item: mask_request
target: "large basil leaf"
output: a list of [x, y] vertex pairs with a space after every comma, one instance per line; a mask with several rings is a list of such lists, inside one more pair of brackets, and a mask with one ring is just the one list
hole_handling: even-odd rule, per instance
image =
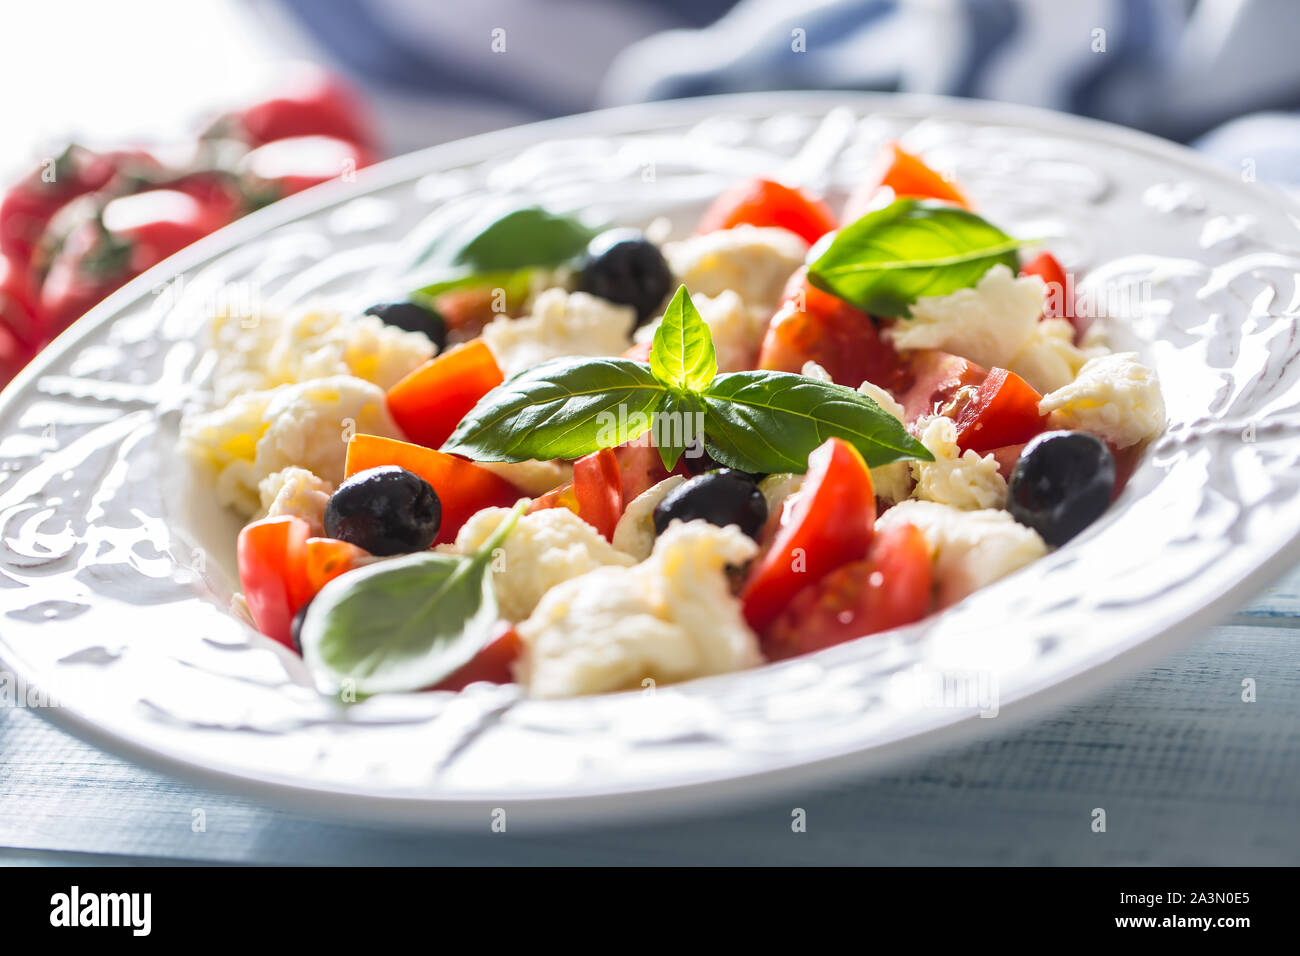
[[302, 624], [301, 638], [304, 661], [333, 692], [350, 689], [360, 696], [384, 692], [417, 691], [434, 685], [465, 665], [493, 638], [499, 616], [491, 579], [491, 555], [509, 533], [522, 510], [522, 502], [472, 556], [423, 552], [387, 560], [345, 574], [328, 583], [313, 600]]
[[988, 269], [1001, 262], [1015, 271], [1018, 267], [1017, 248], [1021, 243], [970, 211], [952, 205], [917, 199], [901, 199], [840, 229], [831, 242], [808, 266], [808, 278], [813, 284], [876, 316], [906, 317], [912, 303], [922, 296], [939, 296], [975, 285]]
[[515, 375], [483, 397], [460, 423], [441, 450], [484, 461], [574, 459], [605, 447], [613, 447], [640, 436], [651, 427], [653, 415], [661, 409], [668, 393], [646, 364], [619, 358], [556, 359]]
[[521, 206], [507, 199], [469, 210], [463, 203], [449, 204], [416, 229], [417, 237], [408, 243], [399, 257], [413, 287], [419, 294], [433, 296], [458, 288], [481, 286], [507, 286], [526, 282], [535, 270], [558, 266], [580, 255], [597, 232], [573, 217], [556, 214], [537, 206]]
[[765, 371], [751, 371], [720, 375], [702, 395], [706, 450], [721, 464], [751, 472], [805, 471], [809, 453], [831, 437], [838, 437], [855, 446], [870, 468], [905, 459], [933, 460], [931, 453], [896, 419], [869, 398], [847, 387], [789, 373]]
[[699, 392], [712, 382], [717, 372], [716, 354], [710, 331], [694, 305], [684, 285], [681, 285], [672, 299], [654, 336], [649, 359], [651, 370], [662, 383], [672, 389]]

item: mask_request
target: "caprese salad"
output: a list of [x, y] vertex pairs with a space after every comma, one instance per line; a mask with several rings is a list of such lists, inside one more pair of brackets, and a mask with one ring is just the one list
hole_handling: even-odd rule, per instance
[[1112, 353], [1078, 307], [1061, 264], [978, 215], [961, 189], [894, 144], [839, 216], [805, 191], [760, 178], [720, 195], [690, 236], [673, 241], [632, 229], [594, 229], [579, 219], [532, 206], [440, 213], [419, 253], [410, 290], [355, 316], [316, 302], [284, 315], [214, 315], [209, 332], [216, 354], [211, 402], [183, 420], [185, 452], [213, 475], [216, 500], [247, 518], [237, 546], [243, 608], [258, 630], [302, 655], [325, 689], [351, 699], [385, 691], [458, 690], [475, 681], [519, 682], [530, 696], [553, 698], [617, 691], [749, 668], [914, 623], [1069, 542], [1105, 512], [1165, 417], [1157, 379], [1132, 353]]

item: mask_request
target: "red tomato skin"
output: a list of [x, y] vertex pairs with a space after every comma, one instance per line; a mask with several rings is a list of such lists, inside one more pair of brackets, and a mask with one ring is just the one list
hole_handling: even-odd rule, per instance
[[956, 184], [946, 180], [917, 156], [902, 149], [897, 142], [886, 144], [877, 158], [872, 172], [851, 194], [844, 211], [844, 221], [849, 224], [869, 212], [887, 205], [895, 199], [908, 197], [940, 200], [953, 203], [967, 209], [972, 208], [970, 201]]
[[28, 282], [26, 274], [21, 265], [0, 254], [0, 324], [23, 350], [35, 351], [45, 344], [49, 337], [47, 324], [38, 309], [34, 293]]
[[837, 227], [834, 215], [824, 203], [803, 192], [766, 179], [758, 178], [738, 185], [718, 196], [703, 215], [697, 228], [697, 234], [732, 228], [743, 224], [764, 227], [779, 227], [799, 235], [810, 244]]
[[317, 68], [300, 70], [281, 94], [245, 108], [232, 117], [236, 131], [254, 145], [295, 137], [322, 135], [338, 138], [373, 149], [374, 138], [362, 101], [356, 92], [341, 78]]
[[837, 438], [832, 438], [811, 453], [804, 484], [794, 505], [783, 510], [782, 522], [769, 549], [754, 562], [741, 591], [742, 610], [750, 626], [761, 634], [799, 591], [841, 565], [865, 557], [871, 542], [877, 505], [869, 471], [857, 449]]
[[465, 522], [477, 511], [490, 507], [510, 507], [523, 496], [512, 484], [471, 461], [416, 444], [370, 435], [356, 435], [348, 446], [345, 468], [345, 477], [366, 469], [383, 465], [397, 465], [423, 477], [437, 491], [442, 507], [442, 522], [435, 544], [451, 542]]
[[514, 683], [513, 666], [523, 653], [523, 642], [513, 627], [503, 624], [500, 633], [484, 647], [466, 664], [431, 689], [458, 692], [472, 683], [481, 682], [496, 684]]
[[916, 622], [928, 614], [932, 604], [932, 566], [924, 536], [914, 525], [903, 524], [877, 532], [867, 558], [841, 566], [799, 592], [763, 636], [763, 650], [770, 660], [784, 659]]
[[962, 407], [956, 419], [958, 445], [962, 451], [973, 450], [982, 454], [1001, 446], [1025, 443], [1045, 429], [1046, 417], [1037, 411], [1041, 395], [1016, 374], [1005, 369], [993, 368], [981, 384], [974, 399]]
[[305, 543], [303, 574], [299, 576], [299, 588], [291, 595], [297, 599], [300, 607], [315, 596], [327, 583], [346, 572], [362, 565], [369, 554], [363, 549], [346, 541], [325, 537], [310, 537]]
[[433, 448], [440, 448], [464, 417], [484, 395], [503, 382], [504, 377], [490, 350], [481, 339], [450, 349], [413, 371], [388, 390], [387, 406], [392, 417], [410, 441]]
[[811, 285], [806, 278], [806, 269], [800, 269], [787, 284], [785, 300], [771, 320], [764, 335], [757, 363], [760, 369], [800, 373], [806, 362], [813, 361], [825, 368], [835, 383], [855, 388], [867, 380], [888, 389], [895, 383], [901, 360], [893, 347], [881, 337], [871, 317], [834, 296]]
[[988, 374], [981, 366], [952, 354], [932, 349], [919, 349], [909, 352], [900, 370], [896, 397], [904, 409], [904, 421], [910, 425], [922, 416], [935, 414], [944, 410], [958, 398], [963, 389], [977, 389]]
[[240, 163], [246, 181], [245, 190], [258, 198], [262, 204], [293, 194], [334, 179], [344, 179], [376, 161], [376, 155], [366, 148], [350, 141], [324, 136], [304, 136], [276, 140], [261, 146], [246, 155]]
[[573, 488], [577, 503], [579, 517], [595, 528], [607, 541], [612, 539], [615, 528], [623, 512], [624, 502], [622, 491], [622, 480], [619, 461], [613, 449], [606, 448], [578, 459], [574, 464]]
[[304, 519], [291, 516], [281, 516], [257, 520], [241, 530], [237, 540], [237, 560], [242, 591], [253, 620], [261, 633], [292, 649], [290, 628], [293, 617], [304, 602], [299, 578], [302, 573], [304, 551], [311, 528]]
[[990, 449], [986, 454], [992, 454], [998, 463], [999, 474], [1006, 480], [1010, 480], [1011, 474], [1018, 459], [1024, 448], [1026, 443], [1019, 443]]
[[1038, 276], [1044, 281], [1047, 291], [1044, 316], [1050, 318], [1064, 318], [1069, 320], [1078, 331], [1080, 327], [1073, 284], [1059, 261], [1049, 252], [1044, 251], [1021, 267], [1020, 276]]
[[[663, 465], [659, 450], [653, 443], [651, 433], [647, 433], [613, 449], [618, 465], [621, 484], [621, 494], [624, 505], [657, 483], [668, 478], [670, 473]], [[678, 471], [685, 467], [679, 462]]]

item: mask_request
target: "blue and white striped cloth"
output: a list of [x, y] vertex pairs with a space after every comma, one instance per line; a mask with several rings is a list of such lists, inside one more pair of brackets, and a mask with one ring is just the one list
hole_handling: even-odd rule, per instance
[[[688, 0], [479, 0], [474, 4], [426, 4], [411, 0], [336, 0], [327, 6], [303, 0], [278, 0], [322, 53], [384, 100], [406, 104], [393, 143], [401, 149], [491, 126], [616, 104], [726, 92], [777, 89], [857, 89], [952, 94], [1043, 106], [1129, 125], [1193, 145], [1236, 170], [1249, 158], [1261, 180], [1300, 188], [1300, 0]], [[488, 42], [498, 29], [507, 49], [492, 57]]]

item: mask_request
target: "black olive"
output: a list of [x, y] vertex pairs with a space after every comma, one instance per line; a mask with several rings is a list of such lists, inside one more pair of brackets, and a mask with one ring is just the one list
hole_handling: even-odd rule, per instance
[[1037, 531], [1048, 544], [1058, 547], [1073, 538], [1099, 517], [1109, 506], [1116, 480], [1114, 457], [1103, 440], [1085, 432], [1055, 431], [1041, 434], [1026, 445], [1013, 469], [1008, 488], [1007, 508], [1017, 521]]
[[290, 634], [293, 649], [301, 656], [303, 652], [301, 641], [301, 629], [311, 601], [310, 600], [295, 613], [291, 621]]
[[375, 555], [383, 556], [421, 551], [431, 546], [437, 536], [441, 520], [441, 504], [437, 494], [430, 484], [418, 475], [397, 466], [382, 466], [359, 472], [342, 483], [330, 498], [324, 514], [324, 527], [328, 536], [350, 542]]
[[[684, 470], [692, 476], [696, 476], [726, 468], [722, 464], [712, 457], [697, 439], [688, 446], [679, 460]], [[766, 477], [764, 474], [747, 472], [732, 469], [735, 473], [746, 477], [756, 483]]]
[[605, 232], [595, 237], [588, 246], [587, 256], [578, 278], [578, 289], [612, 302], [635, 307], [638, 325], [656, 314], [673, 285], [672, 273], [660, 250], [635, 229], [617, 229]]
[[702, 519], [721, 527], [734, 524], [750, 537], [757, 538], [767, 518], [768, 511], [765, 497], [749, 475], [730, 469], [721, 469], [690, 478], [671, 492], [654, 508], [653, 517], [656, 534], [661, 534], [673, 519], [685, 521]]
[[365, 310], [365, 314], [377, 316], [386, 324], [408, 331], [424, 333], [440, 350], [445, 346], [447, 337], [447, 325], [443, 316], [433, 308], [408, 301], [373, 305]]

